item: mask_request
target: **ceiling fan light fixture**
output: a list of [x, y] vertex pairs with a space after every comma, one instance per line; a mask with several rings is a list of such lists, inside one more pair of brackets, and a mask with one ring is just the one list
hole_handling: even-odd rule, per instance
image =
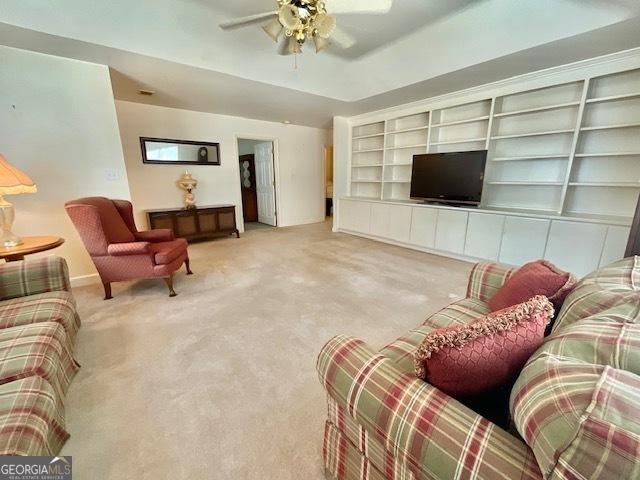
[[272, 39], [277, 42], [280, 35], [284, 29], [279, 20], [278, 19], [274, 19], [266, 25], [262, 27], [266, 34]]
[[336, 27], [336, 20], [332, 16], [325, 14], [320, 14], [316, 16], [315, 23], [315, 27], [321, 37], [326, 39], [330, 37]]
[[314, 35], [313, 39], [316, 49], [316, 53], [320, 52], [329, 46], [330, 44], [329, 40], [319, 35]]
[[284, 5], [280, 8], [278, 16], [279, 21], [286, 29], [291, 30], [297, 30], [302, 27], [302, 22], [299, 17], [296, 7], [292, 5], [288, 4], [289, 5]]
[[288, 41], [288, 48], [287, 46], [288, 53], [293, 54], [298, 54], [302, 52], [301, 45], [296, 39], [295, 36], [291, 36]]

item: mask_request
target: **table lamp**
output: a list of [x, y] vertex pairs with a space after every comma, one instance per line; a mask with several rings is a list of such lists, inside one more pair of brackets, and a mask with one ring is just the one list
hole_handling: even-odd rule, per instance
[[36, 186], [29, 176], [19, 170], [8, 163], [4, 156], [0, 153], [0, 246], [7, 247], [11, 247], [16, 246], [22, 243], [21, 239], [12, 233], [11, 229], [14, 221], [15, 215], [13, 205], [3, 198], [4, 195], [8, 195], [26, 193], [33, 193], [37, 191]]

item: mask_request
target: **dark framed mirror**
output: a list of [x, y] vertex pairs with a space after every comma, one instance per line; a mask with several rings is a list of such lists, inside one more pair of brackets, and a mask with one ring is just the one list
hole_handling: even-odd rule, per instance
[[142, 153], [143, 163], [148, 164], [177, 164], [200, 165], [220, 165], [220, 154], [219, 143], [166, 139], [158, 138], [140, 137], [140, 141]]

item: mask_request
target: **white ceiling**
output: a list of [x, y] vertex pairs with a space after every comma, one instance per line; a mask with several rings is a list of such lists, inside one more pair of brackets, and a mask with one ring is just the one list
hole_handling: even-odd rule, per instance
[[[640, 46], [640, 0], [397, 0], [388, 15], [340, 15], [339, 23], [359, 40], [354, 50], [315, 54], [309, 48], [297, 57], [298, 69], [294, 69], [292, 57], [277, 56], [275, 44], [255, 25], [231, 32], [218, 29], [218, 23], [234, 17], [273, 9], [274, 0], [113, 0], [0, 0], [0, 44], [109, 65], [112, 69], [116, 98], [276, 121], [288, 119], [297, 124], [328, 126], [332, 115], [346, 115], [406, 102], [578, 60]], [[148, 88], [159, 92], [152, 97], [139, 97], [138, 88]]]

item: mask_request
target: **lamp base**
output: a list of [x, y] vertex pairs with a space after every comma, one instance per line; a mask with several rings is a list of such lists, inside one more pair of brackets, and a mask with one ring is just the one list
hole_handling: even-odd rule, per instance
[[13, 205], [0, 196], [0, 246], [5, 247], [14, 247], [23, 243], [19, 237], [12, 233], [11, 228], [13, 224], [15, 216]]

